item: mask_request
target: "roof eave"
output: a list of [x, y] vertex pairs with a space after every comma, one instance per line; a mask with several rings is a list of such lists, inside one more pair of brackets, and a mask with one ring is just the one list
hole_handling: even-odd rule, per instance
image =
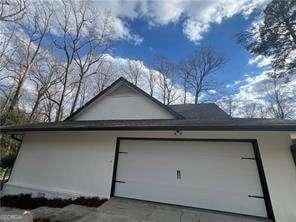
[[14, 128], [6, 129], [2, 129], [1, 132], [7, 134], [16, 134], [28, 132], [46, 132], [61, 131], [59, 132], [68, 131], [175, 131], [179, 130], [186, 131], [279, 131], [296, 132], [296, 126], [282, 125], [283, 126], [275, 125], [277, 126], [271, 126], [127, 126], [105, 127], [68, 127], [60, 128], [56, 127], [48, 128], [26, 128], [20, 129]]

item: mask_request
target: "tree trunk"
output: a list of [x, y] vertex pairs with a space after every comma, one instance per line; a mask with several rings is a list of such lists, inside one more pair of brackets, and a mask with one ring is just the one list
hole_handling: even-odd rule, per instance
[[31, 67], [31, 64], [28, 64], [24, 72], [21, 77], [20, 82], [19, 82], [16, 90], [10, 104], [8, 111], [10, 112], [15, 109], [15, 107], [18, 103], [19, 98], [21, 91], [22, 88], [27, 76], [29, 71]]
[[229, 114], [232, 118], [232, 102], [230, 100], [229, 105]]
[[154, 87], [152, 82], [151, 81], [153, 80], [149, 80], [149, 86], [150, 94], [149, 92], [150, 96], [153, 96], [154, 92]]
[[22, 77], [20, 82], [19, 83], [15, 92], [11, 100], [10, 105], [8, 111], [10, 112], [14, 110], [16, 105], [18, 104], [20, 93], [24, 82], [24, 78]]
[[58, 122], [60, 119], [61, 114], [62, 110], [62, 107], [64, 99], [65, 92], [65, 88], [64, 86], [62, 93], [60, 101], [58, 105], [58, 109], [56, 113], [56, 117], [55, 121]]
[[67, 65], [65, 72], [65, 78], [64, 76], [65, 80], [64, 78], [63, 88], [60, 100], [58, 104], [58, 109], [56, 113], [56, 116], [55, 121], [57, 122], [61, 119], [62, 115], [63, 104], [64, 100], [67, 87], [68, 79], [69, 65]]
[[34, 104], [33, 108], [29, 117], [30, 121], [32, 119], [35, 114], [40, 103], [41, 97], [42, 97], [41, 94], [38, 93], [37, 98]]
[[6, 97], [5, 101], [4, 101], [0, 111], [1, 114], [5, 112], [7, 106], [8, 106], [10, 98], [8, 97]]
[[154, 89], [150, 88], [150, 96], [153, 96], [153, 90]]
[[184, 85], [184, 93], [183, 104], [186, 104], [187, 102], [187, 87], [188, 86]]
[[196, 91], [195, 96], [195, 104], [198, 104], [199, 100], [199, 91]]
[[71, 109], [70, 114], [72, 114], [75, 110], [78, 99], [80, 93], [82, 82], [83, 77], [81, 76], [79, 80], [77, 89], [75, 95], [73, 103]]

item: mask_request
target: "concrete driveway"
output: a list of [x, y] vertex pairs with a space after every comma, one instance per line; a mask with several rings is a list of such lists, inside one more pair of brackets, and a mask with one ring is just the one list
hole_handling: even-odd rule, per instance
[[96, 210], [98, 211], [88, 214], [76, 222], [84, 222], [256, 222], [269, 221], [269, 220], [258, 218], [253, 217], [236, 215], [228, 213], [219, 213], [212, 211], [195, 209], [184, 207], [180, 207], [163, 204], [159, 204], [143, 201], [134, 200], [122, 198], [112, 198]]

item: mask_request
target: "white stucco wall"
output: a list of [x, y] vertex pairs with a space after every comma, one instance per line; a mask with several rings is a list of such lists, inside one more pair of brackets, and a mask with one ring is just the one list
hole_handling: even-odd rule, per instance
[[14, 167], [9, 183], [5, 188], [4, 193], [27, 192], [41, 192], [50, 191], [47, 193], [55, 195], [57, 193], [65, 195], [93, 195], [103, 197], [109, 197], [111, 187], [116, 138], [121, 137], [189, 138], [213, 138], [240, 139], [257, 139], [265, 172], [276, 221], [281, 222], [287, 222], [296, 221], [296, 168], [290, 152], [291, 139], [289, 133], [279, 132], [185, 132], [180, 136], [176, 136], [173, 131], [167, 132], [110, 132], [105, 132], [41, 133], [27, 134], [24, 138], [23, 144]]
[[102, 98], [99, 98], [88, 107], [86, 108], [73, 119], [77, 120], [105, 120], [128, 119], [170, 119], [175, 118], [169, 112], [162, 107], [134, 90], [130, 89], [126, 86], [120, 86], [119, 88], [107, 95], [102, 96]]

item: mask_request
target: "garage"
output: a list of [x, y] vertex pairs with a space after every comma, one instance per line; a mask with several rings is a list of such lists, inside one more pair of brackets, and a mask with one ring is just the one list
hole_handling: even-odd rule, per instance
[[252, 141], [232, 140], [185, 140], [163, 139], [150, 139], [118, 138], [114, 169], [112, 195], [116, 196], [192, 207], [263, 217], [267, 217], [267, 212], [265, 202], [265, 197], [261, 183], [258, 168], [258, 154], [255, 155], [256, 150]]

